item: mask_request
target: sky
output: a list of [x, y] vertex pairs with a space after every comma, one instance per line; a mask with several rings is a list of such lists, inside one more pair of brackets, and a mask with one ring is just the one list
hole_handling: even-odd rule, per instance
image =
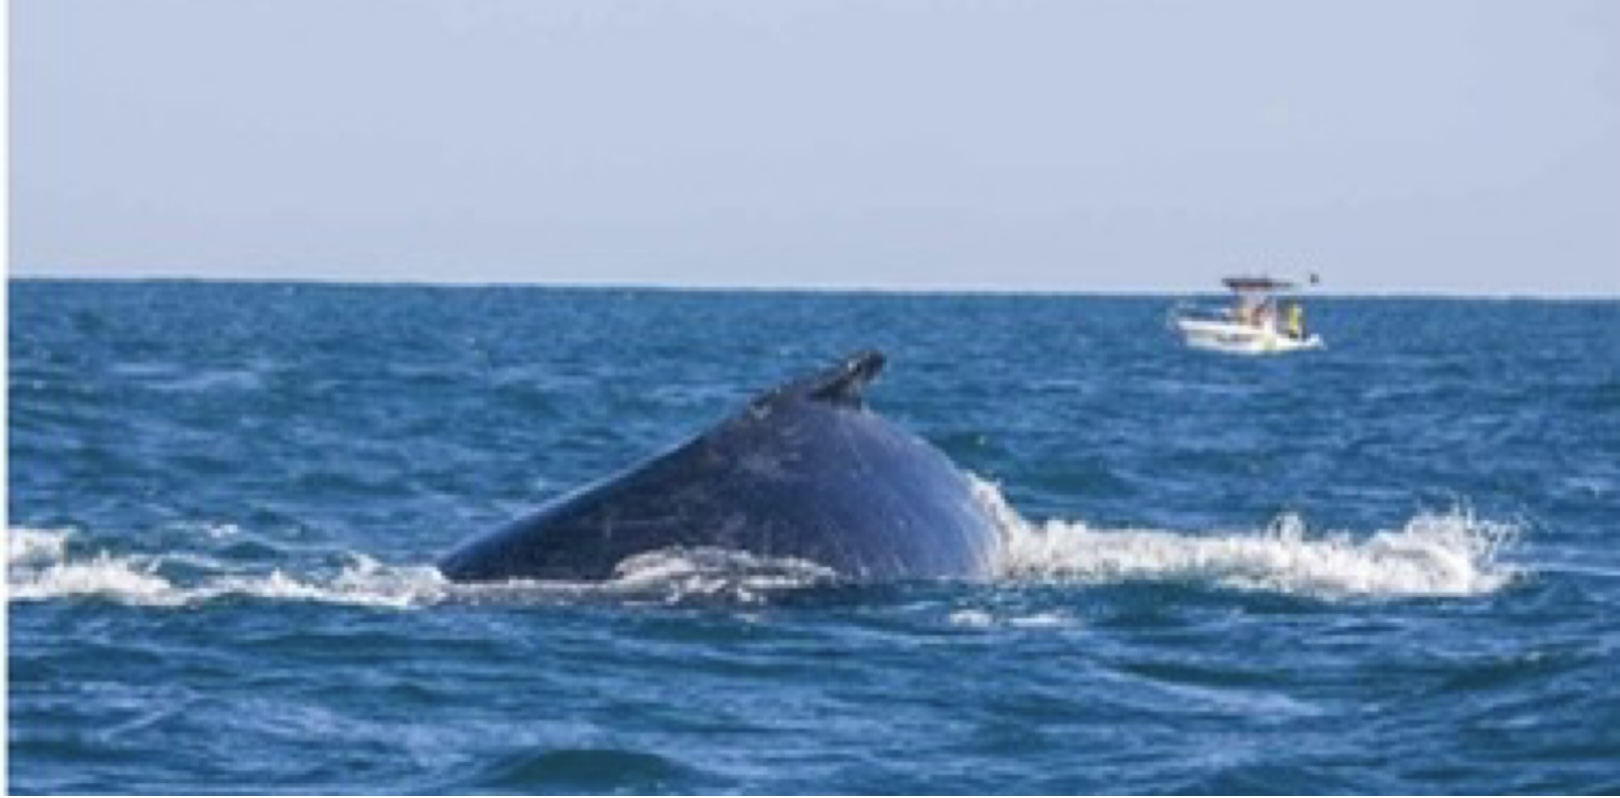
[[1352, 293], [1620, 295], [1620, 3], [1363, 0], [952, 0], [737, 0], [12, 0], [11, 39], [11, 273], [18, 275], [1053, 291], [1179, 291], [1210, 288], [1226, 273], [1322, 274], [1325, 290]]

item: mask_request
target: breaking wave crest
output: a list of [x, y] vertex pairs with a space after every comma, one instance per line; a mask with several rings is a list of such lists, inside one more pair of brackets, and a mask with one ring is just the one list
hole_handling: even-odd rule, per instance
[[1519, 525], [1478, 518], [1469, 508], [1419, 513], [1399, 528], [1363, 535], [1309, 530], [1300, 515], [1284, 514], [1262, 529], [1195, 533], [1147, 529], [1100, 529], [1079, 521], [1049, 520], [1036, 524], [1017, 514], [994, 484], [976, 479], [975, 493], [1002, 528], [1003, 543], [997, 575], [1004, 580], [1038, 580], [1098, 584], [1133, 582], [1182, 582], [1323, 598], [1389, 598], [1473, 596], [1491, 593], [1510, 583], [1518, 572], [1499, 557], [1519, 536]]

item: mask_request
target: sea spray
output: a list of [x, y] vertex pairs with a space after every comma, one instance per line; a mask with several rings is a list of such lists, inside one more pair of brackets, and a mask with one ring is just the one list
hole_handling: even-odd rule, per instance
[[[278, 568], [265, 573], [241, 573], [229, 563], [195, 552], [176, 552], [171, 555], [116, 553], [103, 549], [81, 555], [74, 551], [72, 530], [9, 529], [8, 591], [11, 601], [42, 601], [60, 599], [102, 599], [130, 605], [161, 607], [188, 606], [228, 598], [305, 601], [366, 606], [403, 608], [435, 602], [444, 596], [445, 582], [431, 566], [385, 566], [362, 554], [351, 554], [349, 563], [333, 574], [290, 574]], [[172, 562], [183, 562], [204, 575], [185, 581], [164, 572]]]
[[[1419, 513], [1399, 528], [1364, 534], [1310, 531], [1300, 516], [1289, 513], [1256, 530], [1194, 532], [1134, 528], [1106, 529], [1071, 520], [1029, 521], [1012, 508], [995, 484], [975, 479], [975, 495], [998, 522], [1003, 537], [994, 581], [1002, 583], [1033, 581], [1073, 583], [1078, 586], [1143, 581], [1182, 582], [1320, 598], [1399, 598], [1483, 595], [1502, 588], [1518, 574], [1500, 555], [1519, 535], [1518, 525], [1480, 518], [1467, 508]], [[187, 550], [161, 555], [74, 551], [72, 530], [10, 529], [9, 592], [14, 602], [91, 597], [134, 605], [181, 606], [228, 598], [301, 601], [390, 608], [425, 607], [448, 600], [497, 601], [567, 600], [574, 597], [679, 603], [695, 600], [759, 603], [778, 593], [837, 581], [834, 573], [813, 563], [707, 548], [673, 548], [643, 553], [621, 563], [612, 579], [598, 583], [517, 581], [486, 586], [449, 584], [430, 564], [385, 564], [364, 553], [348, 553], [346, 565], [335, 571], [300, 572], [278, 567], [266, 572], [244, 572], [241, 566]], [[184, 579], [167, 573], [165, 565], [183, 562], [200, 575]]]
[[1017, 514], [994, 484], [976, 479], [975, 492], [1001, 525], [1003, 540], [998, 573], [1005, 580], [1042, 580], [1097, 584], [1138, 581], [1174, 581], [1323, 598], [1357, 597], [1386, 598], [1481, 595], [1500, 589], [1514, 578], [1517, 570], [1502, 561], [1501, 554], [1519, 535], [1518, 525], [1480, 518], [1467, 508], [1419, 513], [1399, 528], [1360, 536], [1345, 532], [1311, 532], [1298, 514], [1285, 514], [1257, 530], [1191, 532], [1133, 528], [1097, 529], [1082, 521], [1050, 520], [1036, 524]]

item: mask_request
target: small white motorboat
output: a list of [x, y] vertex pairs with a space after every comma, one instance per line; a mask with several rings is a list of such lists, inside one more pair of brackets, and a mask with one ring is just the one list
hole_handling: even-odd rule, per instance
[[[1281, 307], [1277, 295], [1292, 291], [1296, 286], [1294, 282], [1266, 277], [1228, 277], [1222, 283], [1235, 294], [1233, 304], [1227, 307], [1209, 308], [1181, 304], [1171, 310], [1170, 326], [1180, 334], [1188, 347], [1237, 354], [1274, 354], [1320, 348], [1324, 345], [1321, 336], [1306, 332], [1302, 304], [1296, 299]], [[1318, 282], [1312, 274], [1311, 284]]]

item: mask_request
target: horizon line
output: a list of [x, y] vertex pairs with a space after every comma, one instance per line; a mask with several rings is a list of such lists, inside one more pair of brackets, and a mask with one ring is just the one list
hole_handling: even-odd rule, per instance
[[[859, 294], [935, 296], [1034, 296], [1163, 297], [1193, 294], [1224, 294], [1228, 291], [1217, 284], [1204, 288], [1067, 288], [958, 285], [954, 286], [813, 284], [755, 285], [726, 283], [677, 284], [634, 281], [500, 280], [408, 277], [234, 276], [175, 274], [117, 275], [19, 273], [8, 268], [7, 282], [140, 283], [201, 283], [375, 287], [522, 288], [573, 290], [631, 290], [703, 293]], [[1493, 292], [1443, 289], [1337, 290], [1318, 287], [1286, 292], [1293, 295], [1309, 294], [1325, 298], [1458, 299], [1577, 301], [1620, 301], [1620, 288], [1611, 293], [1541, 293], [1519, 290]]]

